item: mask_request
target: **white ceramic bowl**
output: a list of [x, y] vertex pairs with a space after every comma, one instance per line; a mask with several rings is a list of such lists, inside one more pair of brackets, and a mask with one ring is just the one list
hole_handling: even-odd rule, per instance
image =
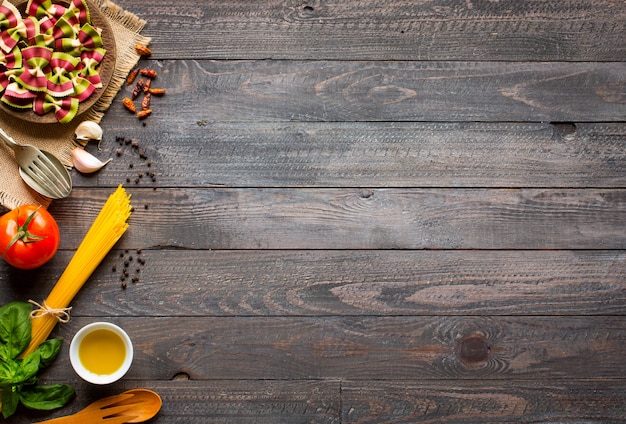
[[[116, 325], [108, 322], [95, 322], [85, 326], [79, 330], [73, 338], [70, 345], [70, 362], [76, 373], [87, 382], [100, 385], [112, 383], [122, 378], [130, 368], [133, 358], [133, 348], [131, 340], [127, 333], [123, 329]], [[85, 368], [79, 357], [79, 347], [87, 335], [96, 330], [108, 330], [118, 335], [122, 340], [125, 347], [125, 356], [121, 367], [111, 374], [97, 374]]]

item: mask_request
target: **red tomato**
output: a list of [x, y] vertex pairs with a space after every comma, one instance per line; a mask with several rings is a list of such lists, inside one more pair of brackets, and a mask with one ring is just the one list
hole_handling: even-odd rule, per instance
[[60, 234], [57, 223], [50, 213], [42, 207], [35, 205], [25, 205], [16, 208], [0, 217], [0, 254], [8, 263], [17, 268], [24, 269], [31, 269], [39, 267], [49, 261], [55, 254], [58, 248], [60, 238]]

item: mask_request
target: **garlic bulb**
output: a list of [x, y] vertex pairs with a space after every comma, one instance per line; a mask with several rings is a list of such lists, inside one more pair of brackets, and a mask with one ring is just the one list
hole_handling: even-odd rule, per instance
[[84, 121], [79, 124], [75, 130], [75, 136], [76, 140], [84, 141], [88, 141], [92, 140], [97, 141], [102, 141], [103, 131], [99, 124], [95, 122], [91, 121]]
[[92, 173], [97, 171], [109, 163], [113, 159], [110, 159], [105, 162], [100, 161], [99, 159], [83, 149], [79, 147], [74, 149], [71, 153], [72, 158], [74, 167], [80, 172], [85, 173]]

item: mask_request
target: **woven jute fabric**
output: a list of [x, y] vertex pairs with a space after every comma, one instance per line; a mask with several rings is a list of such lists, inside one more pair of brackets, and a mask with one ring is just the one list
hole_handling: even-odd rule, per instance
[[[148, 45], [151, 39], [140, 34], [145, 25], [145, 21], [108, 0], [95, 0], [90, 3], [93, 7], [98, 7], [110, 24], [116, 44], [116, 59], [114, 72], [109, 84], [100, 98], [89, 111], [82, 113], [71, 122], [67, 124], [33, 124], [14, 117], [4, 111], [4, 106], [0, 107], [0, 126], [19, 143], [31, 144], [55, 155], [69, 168], [71, 167], [71, 151], [76, 146], [73, 140], [76, 126], [85, 119], [99, 122], [124, 83], [129, 72], [137, 63], [140, 57], [135, 50], [136, 43]], [[12, 150], [0, 141], [0, 204], [8, 210], [24, 204], [37, 204], [47, 207], [51, 201], [33, 191], [22, 181]]]

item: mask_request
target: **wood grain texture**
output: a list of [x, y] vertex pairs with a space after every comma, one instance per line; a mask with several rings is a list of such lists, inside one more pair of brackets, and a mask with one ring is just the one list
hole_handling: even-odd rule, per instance
[[[145, 250], [141, 252], [116, 250], [104, 261], [80, 292], [73, 303], [72, 315], [102, 318], [128, 316], [156, 317], [161, 316], [292, 316], [383, 316], [510, 315], [541, 316], [626, 315], [626, 254], [622, 251], [342, 251], [247, 251]], [[18, 272], [0, 263], [0, 299], [23, 300], [30, 297], [38, 301], [43, 300], [74, 252], [62, 250], [43, 271]], [[124, 270], [129, 270], [126, 290], [121, 285]]]
[[187, 424], [217, 423], [228, 424], [235, 422], [269, 424], [315, 423], [337, 424], [341, 422], [341, 393], [339, 381], [297, 380], [265, 380], [217, 381], [205, 382], [178, 380], [165, 381], [161, 380], [145, 381], [127, 380], [107, 386], [95, 386], [77, 380], [71, 381], [77, 389], [77, 396], [64, 410], [45, 413], [26, 410], [21, 416], [15, 416], [3, 421], [9, 424], [26, 424], [79, 411], [83, 406], [104, 396], [112, 395], [141, 386], [156, 391], [163, 399], [163, 406], [156, 418], [148, 422]]
[[[104, 123], [108, 129], [99, 152], [94, 145], [87, 148], [101, 158], [114, 158], [103, 173], [86, 176], [73, 172], [74, 185], [87, 187], [93, 185], [114, 187], [127, 179], [133, 187], [140, 171], [144, 175], [138, 186], [293, 187], [434, 187], [497, 188], [530, 187], [606, 188], [626, 186], [626, 125], [621, 123], [609, 124], [579, 123], [575, 124], [519, 123], [362, 123], [337, 122], [319, 123], [198, 123], [190, 116], [184, 116], [170, 123], [161, 119], [157, 104], [154, 119], [139, 131], [128, 128], [129, 123], [137, 124], [136, 120], [124, 111], [107, 115]], [[136, 149], [125, 143], [126, 139], [135, 141], [140, 147]], [[140, 148], [147, 160], [141, 160], [137, 153]], [[154, 172], [155, 182], [146, 175]]]
[[[18, 271], [0, 262], [0, 301], [45, 299], [106, 199], [121, 182], [132, 195], [134, 209], [128, 231], [74, 299], [71, 323], [57, 326], [53, 334], [64, 339], [60, 357], [41, 377], [41, 383], [70, 383], [79, 393], [70, 406], [48, 414], [22, 410], [6, 423], [25, 424], [75, 412], [97, 398], [137, 387], [153, 388], [164, 398], [163, 409], [153, 424], [172, 423], [563, 423], [621, 423], [626, 415], [626, 147], [626, 8], [623, 0], [514, 1], [470, 0], [289, 1], [115, 0], [118, 4], [148, 21], [143, 34], [152, 37], [153, 54], [138, 65], [158, 71], [153, 86], [166, 88], [167, 95], [152, 98], [153, 115], [141, 122], [120, 104], [134, 87], [125, 85], [102, 121], [105, 137], [99, 151], [94, 142], [86, 147], [98, 157], [114, 161], [95, 175], [72, 175], [76, 187], [69, 198], [54, 202], [50, 208], [62, 231], [61, 248], [50, 263], [35, 271]], [[128, 331], [136, 348], [134, 365], [122, 381], [100, 388], [78, 380], [68, 361], [68, 342], [81, 326], [94, 321], [113, 321]]]
[[626, 392], [622, 380], [610, 380], [532, 381], [469, 381], [465, 380], [436, 383], [403, 383], [377, 382], [364, 389], [359, 382], [346, 381], [342, 384], [343, 408], [342, 422], [347, 423], [454, 423], [481, 424], [486, 422], [515, 423], [555, 422], [562, 423], [584, 422], [589, 423], [621, 423], [626, 413], [624, 398]]
[[[154, 67], [159, 73], [154, 84], [168, 88], [167, 95], [154, 100], [155, 115], [150, 121], [158, 120], [171, 127], [163, 132], [176, 132], [178, 122], [266, 122], [328, 122], [445, 121], [514, 122], [622, 122], [626, 113], [626, 62], [587, 63], [549, 62], [504, 62], [318, 61], [266, 61], [169, 60], [145, 63], [145, 67]], [[122, 95], [128, 95], [133, 87], [126, 86]], [[123, 111], [119, 100], [115, 108]]]
[[[183, 372], [193, 380], [302, 379], [362, 380], [365, 385], [376, 380], [409, 381], [459, 379], [477, 380], [613, 378], [624, 375], [623, 346], [626, 341], [623, 317], [603, 316], [572, 317], [544, 316], [531, 317], [481, 316], [442, 317], [422, 316], [268, 317], [243, 317], [122, 317], [110, 319], [127, 331], [134, 343], [134, 360], [126, 378], [168, 380]], [[57, 327], [53, 334], [69, 341], [78, 329], [94, 319], [77, 317], [69, 324]], [[51, 379], [62, 379], [71, 368], [66, 355], [61, 355], [45, 375]]]
[[[123, 248], [248, 249], [623, 249], [626, 245], [626, 230], [623, 225], [626, 208], [626, 191], [619, 189], [509, 189], [505, 190], [471, 189], [224, 189], [220, 188], [158, 189], [131, 189], [135, 211], [130, 219], [130, 229], [120, 243]], [[65, 238], [60, 242], [63, 249], [75, 249], [112, 189], [88, 190], [75, 189], [62, 208], [54, 205], [50, 209], [58, 219], [73, 224], [65, 227]], [[77, 216], [76, 210], [86, 211]]]
[[153, 46], [159, 58], [282, 59], [418, 60], [545, 61], [618, 61], [626, 55], [625, 31], [626, 12], [620, 0], [577, 0], [557, 3], [547, 0], [524, 3], [475, 0], [459, 2], [445, 0], [423, 1], [390, 0], [376, 1], [327, 2], [316, 0], [288, 1], [270, 0], [262, 3], [231, 1], [178, 1], [175, 8], [166, 0], [139, 3], [129, 0], [117, 0], [119, 4], [147, 19], [146, 32], [154, 37]]
[[[129, 380], [102, 388], [75, 381], [78, 391], [77, 398], [63, 410], [68, 413], [78, 411], [82, 405], [103, 396], [134, 388], [139, 384], [152, 388], [163, 398], [163, 407], [154, 421], [180, 424], [221, 423], [259, 423], [263, 424], [324, 423], [460, 423], [481, 424], [486, 422], [519, 423], [550, 422], [572, 422], [574, 416], [587, 423], [621, 423], [625, 412], [626, 388], [621, 380], [576, 379], [546, 382], [515, 380], [487, 380], [483, 381], [461, 380], [406, 382], [378, 381], [364, 387], [360, 381], [278, 380], [244, 380], [239, 381], [159, 380], [145, 381]], [[61, 411], [46, 413], [27, 411], [4, 421], [8, 424], [27, 424], [62, 415]]]

